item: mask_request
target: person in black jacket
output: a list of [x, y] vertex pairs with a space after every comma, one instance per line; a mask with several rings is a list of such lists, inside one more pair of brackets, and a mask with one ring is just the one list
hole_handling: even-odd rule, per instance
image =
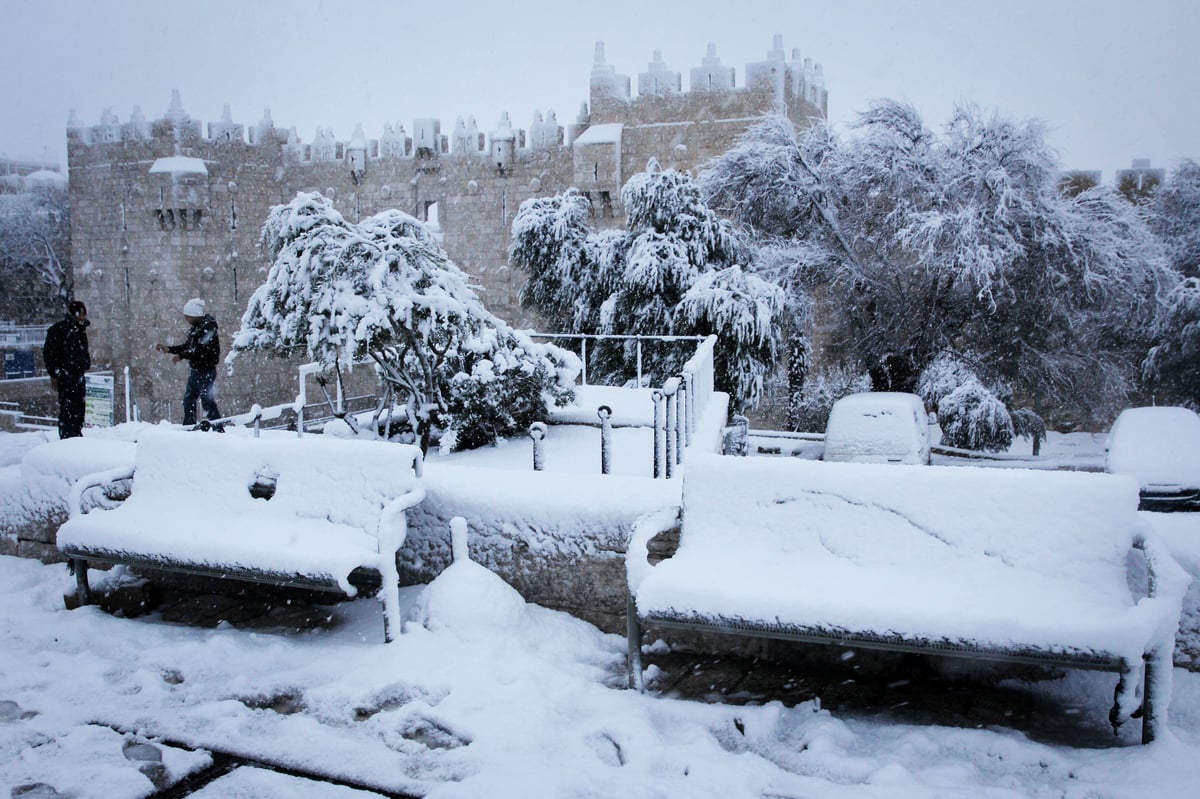
[[175, 364], [184, 359], [189, 361], [190, 371], [183, 399], [184, 411], [183, 424], [188, 426], [196, 424], [196, 401], [200, 401], [207, 419], [214, 420], [221, 416], [215, 397], [216, 368], [220, 358], [220, 347], [217, 321], [205, 312], [205, 304], [202, 299], [192, 298], [183, 307], [184, 316], [190, 327], [184, 343], [177, 345], [156, 344], [158, 352], [173, 354]]
[[86, 329], [90, 323], [88, 319], [86, 305], [80, 301], [71, 301], [68, 306], [66, 317], [48, 328], [43, 348], [43, 361], [53, 387], [58, 391], [59, 436], [63, 439], [81, 436], [85, 415], [85, 374], [91, 366], [88, 339]]

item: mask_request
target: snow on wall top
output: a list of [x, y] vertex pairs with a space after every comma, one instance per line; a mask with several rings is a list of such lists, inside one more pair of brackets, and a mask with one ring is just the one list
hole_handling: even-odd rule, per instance
[[591, 126], [574, 141], [578, 145], [601, 144], [620, 144], [623, 125], [619, 123], [609, 123]]

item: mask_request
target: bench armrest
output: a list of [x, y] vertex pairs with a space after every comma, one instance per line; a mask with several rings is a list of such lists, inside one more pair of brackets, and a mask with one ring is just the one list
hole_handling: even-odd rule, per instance
[[420, 481], [423, 476], [423, 456], [418, 452], [414, 457], [412, 466], [414, 474], [418, 481], [414, 487], [388, 502], [382, 510], [376, 535], [380, 553], [388, 552], [395, 553], [404, 543], [406, 536], [406, 529], [402, 529], [397, 536], [397, 520], [404, 511], [419, 504], [424, 500], [426, 493], [424, 486]]
[[393, 553], [403, 545], [406, 534], [398, 536], [395, 533], [397, 519], [408, 509], [414, 507], [424, 500], [426, 492], [423, 485], [419, 485], [388, 502], [381, 513], [377, 535], [380, 553], [389, 551]]
[[83, 495], [88, 489], [131, 478], [135, 469], [131, 466], [122, 466], [85, 475], [74, 483], [68, 497], [69, 518], [74, 518], [83, 515], [82, 500]]
[[1164, 596], [1180, 598], [1186, 593], [1191, 577], [1178, 563], [1157, 537], [1140, 534], [1134, 537], [1133, 548], [1141, 551], [1146, 559], [1148, 574], [1148, 598]]
[[634, 522], [626, 552], [626, 570], [629, 593], [635, 596], [642, 580], [648, 575], [652, 567], [648, 561], [648, 544], [656, 535], [670, 530], [679, 524], [680, 507], [672, 506], [642, 515]]

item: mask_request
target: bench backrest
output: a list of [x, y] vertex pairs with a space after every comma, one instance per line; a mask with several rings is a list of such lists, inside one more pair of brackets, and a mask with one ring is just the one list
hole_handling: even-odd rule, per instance
[[[258, 438], [227, 434], [148, 430], [138, 438], [131, 502], [141, 495], [170, 500], [184, 514], [209, 505], [227, 510], [266, 507], [273, 511], [310, 518], [323, 518], [361, 528], [374, 535], [383, 504], [416, 486], [419, 480], [414, 469], [420, 450], [414, 446], [373, 441], [346, 440], [320, 436], [269, 436]], [[275, 494], [268, 500], [252, 498], [250, 488], [264, 476], [275, 477]]]
[[995, 559], [1010, 569], [1028, 570], [1090, 588], [1124, 586], [1128, 552], [1143, 523], [1137, 515], [1137, 487], [1130, 479], [1111, 475], [1010, 469], [827, 463], [792, 459], [697, 456], [685, 465], [681, 552], [691, 544], [714, 551], [723, 546], [737, 548], [737, 536], [744, 536], [747, 547], [786, 547], [791, 558], [810, 551], [817, 560], [831, 553], [873, 567], [920, 568], [936, 561], [953, 568], [957, 560]]

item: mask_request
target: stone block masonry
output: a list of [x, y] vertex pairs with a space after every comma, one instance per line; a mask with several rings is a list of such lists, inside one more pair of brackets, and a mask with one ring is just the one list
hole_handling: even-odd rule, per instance
[[[142, 419], [179, 419], [186, 368], [152, 351], [156, 341], [179, 342], [186, 331], [180, 308], [189, 297], [203, 297], [221, 326], [222, 350], [226, 353], [251, 293], [264, 281], [268, 266], [257, 242], [269, 209], [304, 191], [320, 191], [352, 223], [387, 209], [399, 209], [438, 228], [450, 258], [473, 278], [489, 310], [518, 327], [537, 327], [538, 319], [518, 303], [525, 276], [510, 267], [507, 256], [512, 221], [523, 201], [576, 188], [592, 199], [596, 227], [621, 226], [620, 187], [653, 157], [664, 167], [694, 171], [727, 148], [762, 114], [783, 113], [799, 125], [824, 116], [828, 99], [820, 67], [795, 52], [788, 58], [777, 35], [765, 61], [746, 64], [744, 85], [737, 87], [733, 67], [723, 67], [713, 45], [691, 74], [691, 90], [683, 92], [681, 73], [671, 71], [658, 53], [638, 79], [639, 95], [630, 96], [631, 79], [606, 62], [602, 42], [596, 46], [588, 99], [573, 123], [561, 128], [553, 112], [535, 114], [529, 129], [515, 129], [506, 114], [486, 136], [473, 118], [458, 121], [450, 135], [443, 134], [439, 120], [416, 119], [410, 136], [402, 125], [388, 125], [377, 140], [356, 129], [349, 140], [338, 140], [327, 127], [305, 144], [294, 130], [276, 128], [268, 110], [255, 126], [235, 123], [227, 106], [221, 120], [204, 125], [188, 114], [177, 91], [164, 117], [149, 122], [137, 107], [125, 123], [107, 110], [98, 125], [86, 126], [72, 116], [67, 129], [75, 294], [88, 304], [93, 326], [90, 332], [94, 364], [120, 373], [128, 365]], [[291, 400], [295, 393], [295, 361], [247, 356], [230, 375], [218, 375], [218, 401], [227, 413]], [[125, 407], [124, 386], [118, 381], [117, 408]]]

